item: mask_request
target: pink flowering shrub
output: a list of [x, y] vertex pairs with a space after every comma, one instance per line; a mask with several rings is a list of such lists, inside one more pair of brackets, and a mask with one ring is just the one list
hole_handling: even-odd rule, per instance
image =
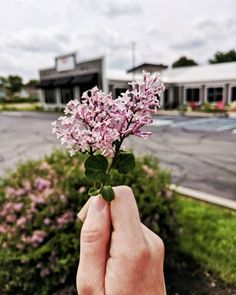
[[[76, 294], [74, 280], [79, 258], [79, 243], [80, 225], [76, 220], [76, 215], [88, 198], [89, 181], [84, 175], [83, 156], [69, 157], [67, 153], [57, 151], [43, 161], [29, 162], [20, 166], [17, 170], [6, 178], [0, 180], [0, 286], [8, 295], [51, 295], [58, 290], [70, 290], [69, 295]], [[175, 224], [173, 216], [173, 203], [168, 188], [170, 178], [168, 173], [160, 169], [156, 160], [152, 158], [144, 158], [136, 161], [136, 166], [133, 172], [129, 174], [120, 174], [114, 170], [111, 176], [111, 185], [127, 184], [134, 190], [140, 210], [142, 221], [161, 235], [167, 245], [168, 240], [175, 236]]]

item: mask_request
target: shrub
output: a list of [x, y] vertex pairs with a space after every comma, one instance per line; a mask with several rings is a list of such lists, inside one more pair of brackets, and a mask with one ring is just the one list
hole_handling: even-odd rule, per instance
[[35, 96], [33, 96], [31, 97], [26, 98], [22, 97], [13, 97], [9, 99], [3, 99], [3, 101], [1, 102], [10, 103], [34, 103], [39, 102], [39, 98]]
[[[41, 295], [52, 294], [59, 289], [70, 290], [63, 293], [73, 295], [79, 255], [79, 235], [81, 226], [76, 220], [76, 215], [88, 198], [87, 190], [90, 185], [84, 175], [81, 157], [70, 157], [66, 152], [56, 151], [41, 161], [28, 162], [18, 167], [18, 169], [6, 178], [1, 180], [0, 190], [0, 286], [9, 294], [26, 295], [30, 294]], [[137, 199], [142, 221], [161, 236], [165, 242], [167, 247], [173, 240], [175, 236], [175, 220], [173, 212], [172, 193], [167, 189], [171, 179], [169, 173], [160, 169], [156, 159], [148, 157], [137, 160], [136, 167], [132, 174], [124, 175], [112, 173], [112, 181], [114, 185], [123, 184], [131, 186]]]
[[236, 112], [236, 101], [233, 101], [230, 105], [230, 111], [232, 111]]

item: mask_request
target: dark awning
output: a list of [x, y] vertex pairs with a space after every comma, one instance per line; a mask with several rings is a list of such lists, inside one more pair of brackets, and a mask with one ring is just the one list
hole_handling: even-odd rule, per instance
[[70, 84], [72, 78], [71, 77], [67, 78], [69, 77], [65, 78], [63, 78], [54, 80], [53, 85], [54, 86], [65, 86], [69, 84]]
[[42, 88], [51, 87], [53, 85], [53, 81], [55, 80], [41, 80], [37, 85], [36, 87], [38, 88]]
[[92, 82], [97, 80], [97, 73], [93, 73], [95, 74], [89, 74], [76, 76], [72, 79], [71, 84], [83, 84]]

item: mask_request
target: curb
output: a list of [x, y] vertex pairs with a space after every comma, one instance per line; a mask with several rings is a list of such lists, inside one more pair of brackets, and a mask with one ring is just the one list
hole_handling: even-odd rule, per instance
[[176, 192], [191, 198], [203, 201], [209, 203], [219, 206], [227, 208], [236, 211], [236, 201], [209, 194], [204, 192], [199, 191], [184, 187], [175, 185], [176, 184], [171, 184], [170, 187], [170, 189]]

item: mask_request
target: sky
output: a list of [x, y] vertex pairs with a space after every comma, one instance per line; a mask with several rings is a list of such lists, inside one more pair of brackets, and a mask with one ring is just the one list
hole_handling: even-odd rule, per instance
[[38, 69], [54, 66], [54, 60], [55, 56], [77, 51], [77, 61], [94, 58], [105, 55], [107, 68], [114, 70], [126, 70], [132, 67], [132, 58], [131, 43], [136, 42], [135, 59], [137, 65], [144, 62], [165, 64], [170, 65], [181, 56], [185, 55], [196, 60], [199, 64], [204, 64], [218, 51], [226, 51], [236, 47], [236, 0], [110, 0], [1, 0], [0, 19], [0, 75], [19, 74], [26, 80], [38, 78]]

